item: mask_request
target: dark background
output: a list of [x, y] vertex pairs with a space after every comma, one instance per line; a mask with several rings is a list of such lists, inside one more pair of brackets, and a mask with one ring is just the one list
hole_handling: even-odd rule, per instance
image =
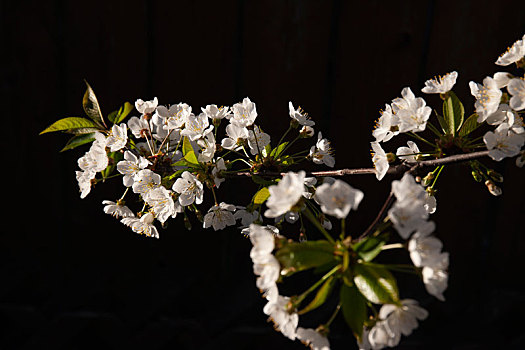
[[[383, 105], [399, 95], [402, 88], [409, 85], [418, 97], [425, 79], [454, 70], [460, 72], [456, 91], [470, 114], [474, 104], [467, 85], [501, 69], [492, 62], [525, 32], [525, 12], [522, 1], [163, 1], [56, 1], [2, 1], [2, 95], [4, 142], [4, 221], [0, 237], [0, 349], [44, 349], [139, 348], [144, 349], [305, 348], [274, 331], [262, 311], [264, 303], [257, 290], [249, 256], [250, 243], [234, 229], [221, 231], [185, 230], [179, 217], [171, 222], [158, 241], [138, 236], [102, 211], [101, 200], [120, 197], [121, 184], [97, 186], [85, 200], [80, 200], [75, 178], [76, 160], [87, 148], [58, 153], [68, 139], [62, 134], [37, 136], [40, 131], [59, 118], [82, 115], [81, 100], [85, 88], [83, 78], [91, 83], [106, 115], [127, 100], [159, 98], [161, 104], [185, 102], [197, 109], [207, 104], [232, 105], [248, 95], [257, 105], [260, 125], [273, 134], [287, 129], [289, 100], [304, 108], [336, 149], [336, 167], [371, 167], [369, 152], [373, 123]], [[402, 298], [415, 297], [431, 314], [411, 336], [402, 340], [399, 349], [525, 349], [523, 273], [524, 231], [524, 172], [510, 159], [497, 164], [485, 161], [504, 175], [503, 196], [496, 198], [472, 180], [467, 167], [457, 166], [446, 168], [438, 192], [437, 233], [451, 257], [449, 286], [444, 304], [426, 294], [417, 280], [400, 278]], [[358, 212], [352, 214], [348, 226], [357, 233], [367, 226], [387, 195], [392, 177], [378, 183], [372, 176], [345, 179], [366, 194]], [[246, 179], [221, 187], [220, 199], [245, 204], [252, 189]], [[353, 348], [354, 341], [338, 318], [332, 334], [332, 348]], [[441, 102], [437, 96], [424, 96], [428, 104], [439, 109]], [[395, 151], [395, 143], [385, 145]]]

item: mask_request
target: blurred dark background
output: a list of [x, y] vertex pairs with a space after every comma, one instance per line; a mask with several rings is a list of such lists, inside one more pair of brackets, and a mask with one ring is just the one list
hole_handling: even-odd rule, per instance
[[[522, 1], [289, 1], [1, 1], [3, 128], [8, 137], [4, 145], [4, 222], [0, 236], [0, 349], [89, 349], [94, 348], [185, 349], [229, 349], [305, 348], [274, 331], [262, 311], [264, 303], [257, 290], [249, 256], [250, 242], [235, 229], [219, 231], [194, 229], [186, 232], [179, 217], [171, 222], [158, 241], [138, 236], [102, 211], [102, 200], [120, 197], [121, 185], [98, 185], [86, 199], [80, 200], [75, 177], [76, 161], [87, 148], [59, 153], [68, 138], [61, 134], [37, 135], [58, 118], [82, 115], [81, 101], [86, 79], [94, 89], [105, 115], [125, 102], [158, 97], [161, 104], [188, 103], [196, 110], [211, 103], [230, 106], [248, 95], [256, 104], [262, 128], [278, 136], [288, 124], [288, 100], [304, 108], [336, 149], [336, 167], [371, 167], [369, 152], [372, 128], [381, 108], [409, 85], [418, 97], [426, 79], [455, 70], [460, 73], [455, 90], [470, 114], [474, 102], [467, 85], [501, 69], [493, 61], [525, 33], [525, 12]], [[448, 167], [443, 174], [438, 192], [437, 233], [451, 257], [449, 286], [444, 304], [427, 295], [418, 280], [400, 277], [402, 298], [416, 298], [431, 314], [411, 336], [402, 340], [400, 349], [525, 349], [523, 275], [525, 174], [510, 159], [497, 164], [485, 161], [504, 175], [503, 197], [492, 197], [482, 185], [473, 181], [467, 166]], [[348, 226], [357, 233], [367, 226], [389, 191], [391, 177], [379, 182], [368, 176], [345, 179], [366, 194], [358, 212], [352, 214]], [[252, 188], [246, 179], [221, 187], [218, 198], [245, 204]], [[333, 329], [332, 349], [352, 348], [356, 345], [340, 318]], [[437, 96], [424, 96], [428, 104], [439, 109], [442, 103]]]

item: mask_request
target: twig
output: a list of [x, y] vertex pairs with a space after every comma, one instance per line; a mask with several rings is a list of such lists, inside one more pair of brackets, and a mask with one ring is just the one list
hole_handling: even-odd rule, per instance
[[[483, 151], [461, 154], [435, 159], [420, 161], [416, 163], [403, 163], [389, 168], [386, 174], [394, 175], [398, 175], [409, 171], [414, 172], [418, 169], [443, 165], [465, 162], [480, 158], [486, 157], [488, 154], [488, 150]], [[306, 176], [317, 176], [321, 177], [326, 176], [337, 176], [360, 175], [375, 174], [375, 168], [354, 168], [352, 169], [343, 169], [323, 171], [307, 172]], [[256, 175], [266, 177], [278, 177], [283, 176], [287, 173], [273, 172], [261, 172]], [[229, 177], [244, 176], [252, 177], [252, 173], [248, 172], [237, 172], [228, 174]]]

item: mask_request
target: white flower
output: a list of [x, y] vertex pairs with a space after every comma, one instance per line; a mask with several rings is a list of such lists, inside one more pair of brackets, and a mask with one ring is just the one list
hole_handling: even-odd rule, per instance
[[125, 123], [121, 123], [120, 126], [116, 125], [113, 125], [111, 132], [106, 141], [106, 146], [109, 147], [111, 152], [115, 152], [120, 150], [125, 147], [128, 138], [127, 135], [127, 126]]
[[147, 166], [151, 164], [148, 160], [142, 157], [138, 157], [130, 151], [124, 151], [124, 160], [117, 163], [117, 170], [123, 175], [123, 182], [124, 186], [128, 187], [132, 186], [139, 171], [146, 168]]
[[275, 247], [275, 240], [273, 232], [267, 227], [254, 224], [250, 224], [249, 229], [249, 237], [251, 242], [253, 246], [250, 252], [250, 257], [254, 263], [262, 263], [271, 255]]
[[429, 193], [428, 192], [424, 200], [424, 207], [427, 213], [429, 214], [433, 214], [436, 212], [437, 206], [437, 201], [435, 196]]
[[158, 105], [158, 100], [156, 96], [153, 100], [148, 101], [144, 101], [141, 99], [137, 99], [135, 103], [135, 107], [139, 113], [143, 114], [150, 114], [154, 112]]
[[96, 172], [92, 170], [88, 170], [84, 171], [76, 171], [76, 178], [78, 183], [79, 189], [81, 193], [80, 198], [82, 199], [86, 197], [90, 192], [91, 188], [91, 180], [95, 178], [96, 174]]
[[204, 217], [203, 227], [206, 228], [213, 227], [215, 231], [224, 229], [227, 226], [235, 225], [236, 222], [233, 213], [236, 209], [234, 205], [228, 204], [222, 202], [218, 205], [215, 205], [209, 209], [208, 213]]
[[196, 142], [201, 148], [198, 155], [198, 161], [201, 163], [206, 163], [211, 162], [215, 154], [216, 150], [216, 142], [214, 134], [210, 132], [206, 135], [204, 139], [200, 139]]
[[392, 101], [392, 110], [399, 120], [399, 133], [414, 131], [412, 132], [425, 131], [427, 121], [431, 113], [432, 109], [426, 105], [426, 103], [424, 99], [420, 97], [416, 98], [410, 88], [407, 87], [402, 90], [402, 98], [397, 98]]
[[231, 116], [230, 112], [229, 107], [217, 107], [217, 105], [213, 104], [209, 105], [207, 105], [206, 108], [201, 108], [202, 112], [209, 118], [213, 120], [219, 120], [224, 118], [229, 119], [230, 115]]
[[420, 151], [416, 143], [412, 141], [407, 141], [407, 143], [408, 147], [399, 147], [396, 153], [397, 156], [401, 159], [405, 160], [406, 162], [413, 163], [417, 162], [416, 157], [420, 152]]
[[115, 202], [107, 200], [105, 200], [101, 203], [105, 205], [104, 209], [103, 209], [105, 213], [113, 216], [118, 218], [119, 217], [123, 218], [128, 217], [133, 217], [134, 213], [126, 206], [120, 201]]
[[253, 129], [249, 130], [248, 143], [250, 150], [251, 155], [255, 155], [262, 151], [263, 155], [266, 145], [270, 144], [271, 139], [269, 135], [261, 131], [259, 127], [254, 125]]
[[149, 237], [159, 238], [158, 232], [156, 228], [153, 224], [154, 219], [154, 215], [151, 213], [145, 213], [140, 219], [135, 217], [127, 217], [122, 219], [121, 222], [125, 225], [130, 227], [134, 232], [145, 235]]
[[478, 117], [477, 122], [481, 123], [486, 120], [489, 115], [495, 112], [498, 108], [501, 99], [502, 93], [498, 85], [494, 79], [490, 77], [486, 77], [483, 81], [483, 85], [476, 83], [472, 81], [469, 84], [472, 95], [476, 98], [475, 107]]
[[392, 109], [390, 105], [386, 104], [384, 110], [380, 112], [381, 116], [376, 123], [375, 129], [373, 130], [372, 134], [375, 138], [377, 142], [385, 142], [389, 141], [393, 137], [399, 134], [399, 120], [397, 116], [392, 113]]
[[78, 159], [78, 165], [82, 171], [89, 171], [100, 172], [104, 170], [108, 166], [109, 160], [107, 154], [105, 150], [106, 144], [106, 139], [104, 135], [99, 132], [95, 132], [95, 140], [92, 144], [90, 148], [82, 157]]
[[507, 51], [500, 56], [495, 63], [501, 66], [506, 66], [516, 62], [523, 58], [525, 54], [525, 34], [522, 39], [516, 41], [512, 46], [507, 49]]
[[414, 329], [418, 328], [418, 320], [425, 320], [428, 316], [428, 312], [418, 305], [417, 301], [410, 299], [401, 300], [402, 306], [399, 306], [391, 304], [386, 304], [382, 306], [379, 312], [379, 317], [384, 320], [390, 337], [395, 338], [402, 334], [406, 336], [410, 335]]
[[332, 155], [333, 151], [328, 140], [322, 137], [322, 134], [319, 130], [318, 135], [318, 139], [315, 146], [311, 147], [309, 156], [315, 164], [324, 164], [332, 168], [335, 164], [335, 159]]
[[295, 340], [299, 317], [297, 313], [288, 311], [288, 305], [290, 301], [289, 297], [279, 295], [275, 300], [271, 300], [264, 306], [263, 311], [266, 315], [269, 315], [274, 324], [276, 330], [280, 331], [283, 335], [292, 340]]
[[269, 209], [265, 211], [265, 216], [269, 218], [274, 218], [286, 213], [294, 206], [295, 206], [301, 197], [304, 191], [304, 182], [305, 174], [304, 170], [297, 173], [288, 172], [278, 184], [269, 187], [270, 196], [266, 202], [266, 204]]
[[496, 83], [498, 88], [501, 89], [507, 86], [510, 81], [514, 76], [511, 74], [507, 72], [498, 72], [494, 74], [493, 78]]
[[213, 179], [214, 183], [217, 188], [219, 188], [220, 184], [225, 181], [225, 178], [220, 175], [220, 172], [227, 169], [223, 158], [220, 158], [213, 166], [211, 175]]
[[517, 111], [525, 109], [525, 80], [520, 78], [515, 78], [510, 80], [507, 87], [508, 92], [512, 96], [509, 102], [510, 107]]
[[408, 245], [408, 249], [410, 253], [411, 260], [413, 261], [414, 265], [418, 267], [429, 266], [433, 265], [439, 258], [441, 254], [441, 250], [443, 245], [441, 241], [437, 238], [431, 235], [426, 235], [416, 232], [409, 241]]
[[248, 129], [244, 127], [240, 127], [233, 124], [226, 125], [226, 133], [228, 137], [222, 140], [221, 145], [223, 148], [231, 150], [238, 150], [242, 148], [241, 143], [242, 145], [242, 140], [247, 139], [249, 136]]
[[311, 350], [330, 350], [330, 345], [328, 339], [324, 336], [315, 330], [310, 328], [306, 329], [301, 327], [297, 327], [296, 336], [300, 341], [306, 345], [310, 346]]
[[202, 113], [197, 116], [190, 114], [187, 118], [184, 129], [181, 131], [181, 135], [186, 136], [192, 141], [194, 141], [200, 138], [203, 138], [209, 133], [213, 130], [214, 126], [209, 124], [209, 120], [205, 114]]
[[183, 210], [179, 202], [174, 202], [172, 197], [172, 193], [163, 186], [160, 186], [149, 191], [145, 200], [152, 208], [152, 210], [158, 220], [163, 223], [170, 217], [174, 218], [179, 213], [183, 211]]
[[497, 110], [493, 113], [487, 117], [486, 122], [491, 125], [499, 125], [503, 123], [506, 123], [510, 125], [513, 125], [516, 119], [516, 113], [511, 109], [509, 105], [505, 104], [500, 104]]
[[155, 114], [152, 119], [153, 122], [167, 130], [178, 129], [182, 128], [191, 114], [192, 108], [185, 103], [181, 103], [174, 105], [170, 106], [169, 109], [164, 106], [159, 106]]
[[150, 127], [147, 120], [142, 117], [138, 118], [139, 117], [131, 117], [128, 121], [128, 126], [132, 133], [135, 138], [143, 138], [150, 135]]
[[[405, 172], [401, 180], [396, 180], [392, 181], [392, 190], [398, 202], [402, 202], [413, 203], [417, 201], [423, 201], [426, 195], [426, 192], [422, 185], [418, 184], [413, 176]], [[423, 205], [423, 203], [420, 204]]]
[[247, 227], [258, 219], [260, 214], [257, 210], [252, 211], [252, 212], [248, 211], [243, 207], [238, 206], [237, 209], [239, 209], [235, 212], [234, 217], [237, 220], [241, 220], [241, 228], [243, 228]]
[[386, 154], [378, 142], [371, 142], [372, 152], [372, 161], [374, 165], [377, 180], [381, 180], [385, 176], [387, 172], [389, 167], [389, 163]]
[[437, 258], [436, 256], [434, 263], [431, 265], [423, 267], [422, 272], [423, 281], [426, 289], [428, 293], [434, 296], [441, 301], [446, 301], [442, 293], [448, 288], [448, 275], [447, 271], [449, 263], [449, 257], [448, 253], [441, 253]]
[[255, 103], [251, 102], [249, 98], [245, 97], [241, 103], [237, 103], [232, 106], [233, 115], [230, 119], [230, 123], [231, 123], [239, 127], [245, 127], [249, 126], [253, 124], [257, 116], [256, 108]]
[[276, 282], [280, 275], [280, 271], [281, 267], [279, 262], [273, 255], [269, 254], [263, 259], [259, 258], [257, 262], [254, 262], [253, 268], [254, 274], [258, 276], [256, 281], [256, 285], [258, 289], [262, 291], [262, 293], [266, 293], [275, 287], [276, 287]]
[[315, 131], [313, 127], [307, 126], [303, 126], [300, 130], [300, 135], [305, 138], [308, 137], [312, 137], [315, 133]]
[[315, 125], [315, 122], [311, 120], [308, 116], [308, 114], [303, 111], [299, 106], [297, 110], [294, 108], [292, 103], [290, 100], [289, 105], [289, 114], [291, 118], [297, 121], [300, 125], [307, 126], [311, 126]]
[[403, 239], [407, 239], [413, 231], [418, 230], [426, 224], [428, 216], [428, 214], [423, 205], [422, 201], [409, 202], [411, 201], [403, 202], [397, 201], [388, 212], [388, 214], [396, 230]]
[[181, 177], [177, 179], [173, 185], [172, 189], [176, 192], [180, 194], [178, 199], [181, 205], [186, 206], [190, 205], [195, 202], [197, 204], [201, 204], [203, 200], [203, 184], [192, 174], [187, 171], [182, 173]]
[[425, 86], [421, 91], [428, 94], [437, 94], [435, 93], [443, 94], [451, 90], [455, 84], [458, 74], [455, 70], [452, 72], [448, 73], [442, 77], [440, 76], [425, 82]]
[[524, 138], [521, 136], [510, 131], [507, 124], [501, 124], [494, 132], [490, 131], [485, 134], [483, 139], [489, 151], [489, 155], [493, 160], [499, 161], [506, 157], [511, 157], [518, 155], [524, 143]]
[[132, 187], [134, 193], [141, 194], [146, 199], [148, 192], [160, 186], [161, 180], [161, 176], [148, 169], [143, 169], [138, 172], [134, 180]]
[[362, 191], [354, 188], [345, 182], [337, 179], [333, 184], [329, 184], [325, 183], [318, 187], [315, 194], [316, 201], [320, 204], [322, 210], [325, 214], [332, 215], [340, 219], [345, 219], [351, 209], [356, 210], [364, 195]]
[[[364, 347], [364, 349], [382, 349], [386, 346], [391, 347], [397, 346], [399, 344], [401, 337], [401, 333], [392, 333], [388, 328], [388, 326], [385, 321], [378, 321], [374, 326], [369, 332], [367, 338], [367, 342], [363, 341], [360, 345], [369, 345], [369, 347]], [[367, 336], [365, 332], [363, 332], [363, 337]]]

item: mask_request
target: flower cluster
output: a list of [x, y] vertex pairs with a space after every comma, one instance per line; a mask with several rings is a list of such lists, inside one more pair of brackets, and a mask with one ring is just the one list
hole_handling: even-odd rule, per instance
[[[465, 107], [452, 90], [459, 74], [454, 71], [427, 81], [421, 91], [441, 97], [443, 107], [441, 111], [433, 110], [422, 97], [417, 97], [408, 86], [383, 109], [372, 134], [375, 140], [371, 142], [373, 169], [354, 169], [358, 173], [373, 174], [381, 181], [387, 174], [402, 175], [392, 181], [391, 194], [368, 228], [363, 233], [345, 225], [352, 211], [357, 211], [364, 198], [364, 192], [335, 177], [353, 173], [335, 170], [307, 173], [301, 165], [335, 167], [334, 149], [320, 131], [314, 131], [315, 122], [305, 111], [289, 102], [287, 122], [288, 126], [280, 138], [270, 137], [259, 123], [256, 105], [248, 97], [230, 106], [207, 105], [196, 111], [186, 103], [159, 105], [158, 99], [148, 100], [137, 99], [134, 105], [127, 103], [104, 118], [94, 93], [89, 84], [82, 102], [87, 118], [63, 118], [41, 132], [61, 131], [74, 134], [63, 150], [91, 144], [88, 151], [78, 159], [77, 179], [81, 198], [86, 198], [95, 184], [120, 178], [122, 190], [115, 200], [103, 200], [103, 211], [119, 220], [134, 232], [149, 237], [160, 238], [159, 227], [165, 228], [168, 220], [182, 217], [187, 230], [196, 221], [204, 228], [212, 228], [216, 231], [235, 226], [253, 244], [250, 253], [256, 285], [266, 300], [262, 310], [274, 324], [275, 329], [291, 340], [298, 340], [313, 349], [329, 349], [330, 325], [341, 314], [361, 349], [380, 349], [398, 345], [402, 335], [409, 336], [429, 314], [415, 299], [402, 299], [397, 284], [396, 273], [414, 274], [430, 294], [442, 302], [448, 285], [449, 254], [443, 251], [443, 244], [434, 234], [437, 225], [429, 218], [436, 210], [437, 181], [451, 158], [480, 153], [467, 159], [474, 180], [484, 183], [491, 194], [500, 196], [503, 177], [478, 159], [487, 155], [495, 161], [517, 156], [516, 163], [521, 168], [525, 162], [525, 127], [522, 116], [525, 110], [525, 78], [502, 71], [485, 78], [482, 84], [469, 82], [471, 93], [475, 99], [472, 115], [465, 117]], [[219, 189], [228, 178], [250, 178], [254, 190], [242, 205], [221, 201]], [[320, 276], [308, 289], [293, 295], [281, 295], [281, 285], [289, 281], [288, 276], [308, 270]], [[496, 65], [525, 68], [525, 35], [496, 60]], [[300, 327], [300, 316], [320, 307], [328, 307], [330, 298], [337, 298], [337, 305], [329, 319], [312, 328]], [[401, 134], [413, 138], [394, 152], [385, 152], [382, 145]], [[385, 263], [389, 257], [382, 252], [398, 248], [410, 263], [404, 264]], [[476, 131], [493, 127], [480, 136], [475, 136]], [[138, 114], [126, 120], [134, 109]], [[419, 149], [423, 143], [429, 150]]]

